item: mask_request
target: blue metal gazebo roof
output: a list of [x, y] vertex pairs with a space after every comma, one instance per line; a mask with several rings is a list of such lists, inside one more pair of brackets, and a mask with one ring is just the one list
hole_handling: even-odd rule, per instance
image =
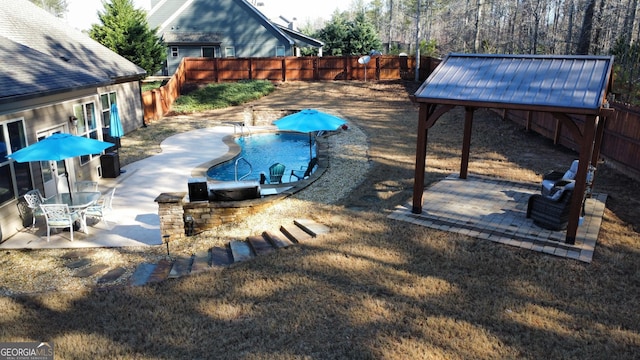
[[586, 114], [597, 114], [605, 101], [605, 96], [610, 81], [613, 62], [613, 56], [562, 56], [467, 54], [449, 54], [415, 93], [415, 101], [431, 103], [485, 107], [490, 107]]

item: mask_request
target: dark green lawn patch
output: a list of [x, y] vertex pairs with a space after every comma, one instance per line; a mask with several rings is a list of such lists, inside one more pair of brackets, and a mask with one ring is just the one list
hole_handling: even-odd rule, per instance
[[274, 91], [275, 87], [270, 81], [242, 81], [234, 83], [211, 84], [180, 96], [174, 103], [172, 107], [172, 112], [178, 114], [185, 114], [208, 110], [226, 108], [224, 107], [234, 106], [258, 99]]

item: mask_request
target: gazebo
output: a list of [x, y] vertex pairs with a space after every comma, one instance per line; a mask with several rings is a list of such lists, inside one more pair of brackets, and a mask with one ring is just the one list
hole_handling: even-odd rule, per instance
[[[607, 93], [611, 87], [613, 62], [613, 56], [559, 56], [480, 54], [449, 54], [410, 98], [420, 105], [417, 140], [412, 212], [416, 214], [422, 213], [428, 132], [441, 116], [457, 106], [465, 107], [464, 133], [459, 178], [467, 179], [470, 146], [474, 111], [479, 108], [487, 108], [550, 113], [564, 128], [568, 129], [579, 148], [579, 168], [577, 173], [574, 194], [584, 194], [587, 189], [587, 178], [589, 166], [597, 167], [606, 116], [612, 111], [608, 106]], [[574, 245], [583, 200], [583, 196], [572, 196], [565, 242]], [[585, 119], [583, 124], [570, 116], [575, 115]]]

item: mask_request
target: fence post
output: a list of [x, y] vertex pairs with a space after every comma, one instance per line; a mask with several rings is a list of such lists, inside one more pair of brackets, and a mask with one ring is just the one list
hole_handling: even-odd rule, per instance
[[286, 65], [286, 61], [284, 57], [281, 61], [282, 77], [282, 81], [285, 82], [286, 80], [286, 74], [287, 70]]

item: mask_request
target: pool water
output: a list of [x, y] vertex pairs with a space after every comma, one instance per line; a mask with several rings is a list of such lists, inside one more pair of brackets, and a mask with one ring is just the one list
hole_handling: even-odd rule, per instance
[[[269, 166], [279, 162], [286, 166], [282, 182], [288, 182], [291, 170], [305, 170], [310, 160], [309, 134], [283, 132], [276, 133], [254, 134], [250, 136], [239, 137], [235, 140], [242, 150], [234, 159], [217, 165], [208, 169], [207, 174], [208, 178], [220, 181], [235, 181], [235, 168], [237, 159], [243, 158], [248, 161], [239, 160], [237, 173], [238, 180], [252, 180], [259, 181], [261, 171], [269, 178]], [[315, 139], [312, 148], [312, 156], [316, 157]], [[242, 177], [251, 171], [250, 175]], [[295, 176], [291, 181], [296, 181]]]

